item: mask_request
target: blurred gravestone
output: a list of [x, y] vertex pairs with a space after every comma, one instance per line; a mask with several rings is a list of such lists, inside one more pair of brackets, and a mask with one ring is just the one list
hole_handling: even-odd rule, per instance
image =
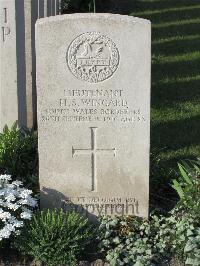
[[49, 16], [53, 16], [59, 13], [59, 0], [0, 0], [0, 24], [1, 28], [0, 39], [0, 132], [5, 125], [5, 124], [12, 125], [17, 119], [20, 125], [31, 127], [36, 124], [36, 99], [35, 50], [35, 23], [38, 18]]

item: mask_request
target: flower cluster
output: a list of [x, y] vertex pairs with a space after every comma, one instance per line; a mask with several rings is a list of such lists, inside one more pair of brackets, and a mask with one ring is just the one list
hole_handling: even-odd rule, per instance
[[11, 181], [11, 175], [0, 175], [0, 240], [9, 238], [11, 235], [15, 235], [19, 234], [21, 228], [24, 224], [24, 220], [30, 220], [32, 216], [32, 211], [37, 205], [36, 199], [32, 197], [32, 191], [24, 188], [22, 181]]

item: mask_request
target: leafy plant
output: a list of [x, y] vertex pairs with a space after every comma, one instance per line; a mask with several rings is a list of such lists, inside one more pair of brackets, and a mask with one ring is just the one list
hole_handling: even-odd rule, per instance
[[37, 141], [37, 135], [34, 131], [26, 129], [19, 129], [16, 122], [10, 129], [6, 126], [3, 131], [0, 135], [0, 173], [12, 175], [11, 177], [21, 179], [25, 184], [29, 183], [29, 177], [34, 176], [38, 176], [38, 164]]
[[37, 260], [41, 261], [49, 265], [67, 265], [71, 266], [76, 265], [77, 260], [83, 251], [86, 246], [90, 241], [92, 237], [93, 233], [92, 228], [89, 224], [87, 220], [75, 212], [71, 212], [65, 213], [61, 210], [59, 211], [55, 210], [51, 211], [49, 210], [45, 210], [35, 214], [31, 222], [27, 223], [26, 224], [22, 232], [22, 233], [16, 241], [15, 245], [19, 251], [26, 255], [31, 255]]
[[105, 217], [102, 220], [99, 229], [100, 233], [100, 250], [105, 253], [106, 259], [111, 266], [125, 265], [140, 266], [145, 266], [152, 265], [157, 262], [156, 265], [160, 265], [159, 262], [164, 260], [165, 255], [167, 248], [166, 242], [161, 242], [158, 234], [159, 230], [163, 223], [164, 218], [159, 218], [153, 214], [148, 221], [140, 218], [134, 217], [117, 217], [113, 218]]
[[192, 230], [194, 231], [189, 231], [188, 241], [187, 242], [184, 248], [184, 253], [187, 259], [186, 260], [185, 264], [188, 265], [195, 266], [199, 266], [200, 264], [200, 226], [199, 228]]
[[173, 258], [177, 258], [186, 265], [200, 265], [200, 181], [199, 177], [200, 169], [200, 160], [196, 161], [190, 161], [179, 163], [179, 173], [181, 177], [179, 181], [174, 180], [172, 185], [180, 196], [180, 200], [173, 210], [164, 216], [152, 214], [148, 220], [135, 217], [116, 217], [112, 218], [108, 217], [103, 218], [99, 228], [100, 242], [99, 246], [102, 252], [104, 252], [106, 259], [111, 266], [126, 265], [136, 266], [161, 265], [167, 265]]
[[178, 194], [181, 200], [182, 199], [186, 199], [187, 196], [184, 190], [184, 188], [188, 188], [187, 189], [192, 187], [194, 183], [194, 179], [193, 181], [187, 172], [186, 169], [183, 165], [179, 164], [178, 165], [181, 175], [181, 182], [178, 182], [178, 181], [174, 179], [173, 181], [173, 185], [172, 186], [176, 191]]
[[134, 217], [130, 218], [122, 217], [109, 218], [107, 217], [102, 220], [99, 228], [100, 242], [99, 246], [102, 253], [104, 253], [107, 261], [111, 266], [125, 265], [138, 266], [168, 265], [173, 258], [177, 258], [186, 265], [200, 265], [200, 224], [189, 214], [182, 215], [181, 209], [177, 208], [170, 213], [168, 217], [153, 215], [150, 216], [149, 220], [144, 220]]
[[189, 213], [194, 217], [195, 217], [200, 220], [200, 168], [200, 159], [195, 160], [197, 161], [193, 160], [183, 161], [182, 162], [178, 164], [180, 176], [179, 180], [173, 180], [173, 182], [172, 186], [178, 194], [180, 199], [179, 204], [177, 205], [182, 206], [183, 211]]

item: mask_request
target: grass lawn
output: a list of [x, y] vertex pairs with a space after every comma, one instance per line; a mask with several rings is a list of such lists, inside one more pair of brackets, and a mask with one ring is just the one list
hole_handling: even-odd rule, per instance
[[181, 159], [200, 157], [200, 0], [142, 0], [134, 1], [128, 1], [133, 3], [131, 15], [148, 19], [152, 21], [152, 101], [151, 124], [151, 148], [153, 155], [152, 168], [154, 168], [153, 163], [158, 163], [160, 167], [157, 167], [157, 172], [153, 173], [158, 177], [168, 179], [173, 175], [168, 168], [175, 168], [177, 164]]
[[193, 0], [184, 1], [164, 0], [160, 1], [156, 0], [150, 1], [139, 1], [137, 5], [137, 11], [131, 13], [137, 16], [150, 19], [152, 22], [152, 136], [152, 147], [162, 148], [166, 147], [166, 150], [160, 153], [161, 157], [166, 161], [176, 161], [182, 158], [187, 158], [200, 155], [200, 123], [200, 28], [200, 2]]

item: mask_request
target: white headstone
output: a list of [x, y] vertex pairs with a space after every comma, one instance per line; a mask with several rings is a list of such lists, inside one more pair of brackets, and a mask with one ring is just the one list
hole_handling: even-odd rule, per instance
[[41, 198], [41, 207], [61, 207], [67, 210], [72, 207], [81, 212], [85, 212], [93, 216], [107, 214], [148, 216], [149, 180], [149, 153], [150, 131], [150, 93], [151, 29], [150, 22], [146, 20], [128, 16], [105, 14], [75, 14], [60, 16], [38, 20], [36, 27], [37, 81], [38, 97], [38, 119]]
[[59, 13], [59, 0], [0, 0], [0, 132], [5, 125], [6, 124], [11, 125], [18, 119], [19, 124], [31, 127], [36, 123], [36, 80], [35, 53], [35, 23], [37, 19], [46, 16], [53, 16]]

